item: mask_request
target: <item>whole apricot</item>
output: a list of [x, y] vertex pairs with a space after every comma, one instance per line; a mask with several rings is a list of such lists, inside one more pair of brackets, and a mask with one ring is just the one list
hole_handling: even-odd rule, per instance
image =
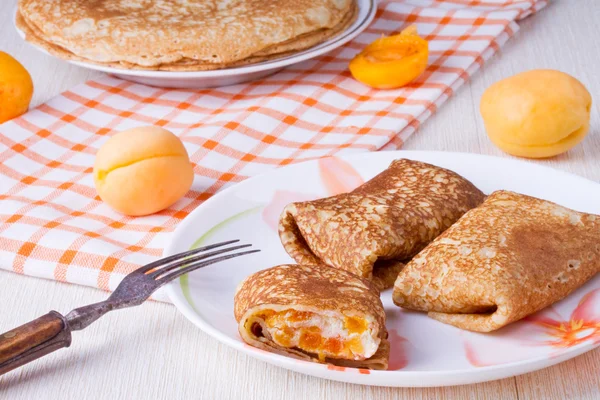
[[125, 215], [138, 216], [153, 214], [172, 205], [189, 191], [194, 178], [193, 167], [183, 144], [179, 138], [169, 131], [159, 127], [149, 126], [135, 128], [121, 132], [113, 136], [101, 147], [97, 153], [93, 171], [95, 185], [100, 198], [115, 210]]
[[517, 156], [532, 158], [541, 158], [550, 157], [567, 151], [583, 140], [589, 129], [591, 105], [592, 101], [590, 94], [583, 84], [568, 74], [554, 70], [530, 70], [502, 80], [490, 86], [483, 94], [480, 105], [480, 110], [487, 133], [492, 142], [505, 152]]
[[33, 83], [30, 75], [26, 69], [14, 58], [5, 52], [0, 51], [0, 123], [7, 121], [20, 115], [27, 111], [33, 94]]

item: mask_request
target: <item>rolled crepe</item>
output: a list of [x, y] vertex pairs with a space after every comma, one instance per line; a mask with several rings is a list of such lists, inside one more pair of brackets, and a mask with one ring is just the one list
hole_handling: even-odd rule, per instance
[[480, 332], [492, 331], [540, 310], [565, 297], [600, 271], [600, 216], [577, 212], [547, 201], [507, 191], [497, 191], [490, 195], [482, 205], [470, 211], [408, 263], [396, 280], [393, 295], [395, 304], [408, 309], [427, 311], [429, 316], [437, 320], [464, 329]]
[[377, 290], [371, 286], [369, 282], [347, 272], [325, 266], [282, 265], [255, 273], [244, 280], [238, 287], [234, 301], [234, 311], [241, 337], [249, 345], [268, 351], [304, 360], [350, 367], [374, 369], [387, 369], [389, 354], [384, 309]]
[[280, 218], [279, 233], [283, 246], [291, 257], [300, 264], [323, 264], [346, 270], [369, 280], [380, 290], [392, 287], [399, 272], [407, 261], [452, 224], [467, 211], [483, 201], [484, 195], [473, 184], [454, 172], [422, 162], [401, 159], [393, 162], [389, 168], [351, 192], [313, 201], [293, 203], [285, 208]]

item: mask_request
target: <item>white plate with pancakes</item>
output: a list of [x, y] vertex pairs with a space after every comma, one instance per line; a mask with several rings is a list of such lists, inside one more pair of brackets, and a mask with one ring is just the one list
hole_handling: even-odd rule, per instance
[[205, 202], [179, 224], [164, 252], [166, 256], [208, 244], [234, 239], [251, 244], [261, 252], [220, 263], [198, 270], [171, 283], [167, 289], [172, 301], [185, 316], [202, 330], [228, 346], [258, 359], [287, 369], [317, 377], [352, 383], [381, 386], [424, 387], [466, 384], [505, 378], [545, 368], [589, 351], [600, 344], [600, 273], [562, 300], [534, 315], [540, 318], [517, 321], [493, 333], [475, 333], [447, 325], [428, 317], [426, 313], [405, 310], [393, 304], [391, 290], [381, 292], [391, 348], [388, 371], [368, 370], [308, 362], [272, 353], [252, 347], [241, 339], [233, 312], [236, 288], [249, 274], [281, 264], [289, 264], [291, 259], [282, 246], [277, 231], [278, 216], [287, 203], [331, 195], [331, 188], [345, 181], [353, 185], [371, 178], [386, 168], [394, 160], [403, 158], [421, 161], [449, 169], [465, 177], [485, 193], [505, 189], [552, 201], [575, 210], [599, 214], [600, 185], [591, 181], [529, 162], [471, 154], [417, 151], [395, 151], [364, 154], [310, 161], [282, 168], [247, 180], [221, 192]]
[[29, 35], [24, 32], [22, 23], [18, 24], [19, 10], [15, 10], [15, 27], [22, 38], [29, 41], [34, 47], [43, 52], [63, 59], [75, 65], [107, 73], [123, 79], [151, 86], [171, 88], [198, 89], [231, 85], [259, 79], [275, 73], [284, 68], [322, 55], [342, 46], [352, 40], [368, 27], [376, 13], [377, 7], [376, 0], [356, 0], [356, 8], [354, 12], [353, 22], [345, 25], [343, 29], [329, 37], [325, 40], [310, 47], [296, 52], [282, 53], [280, 56], [265, 60], [227, 68], [196, 71], [185, 71], [181, 70], [173, 71], [141, 69], [128, 69], [108, 63], [98, 63], [82, 61], [66, 54], [63, 50], [55, 51], [38, 40], [26, 39]]

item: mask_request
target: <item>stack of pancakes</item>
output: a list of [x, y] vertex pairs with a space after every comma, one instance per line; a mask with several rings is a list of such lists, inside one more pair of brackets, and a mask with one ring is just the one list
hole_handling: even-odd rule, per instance
[[26, 35], [26, 39], [61, 58], [129, 69], [180, 71], [194, 71], [220, 69], [270, 60], [295, 53], [325, 41], [346, 29], [355, 20], [357, 8], [354, 0], [100, 0], [20, 0], [15, 23]]

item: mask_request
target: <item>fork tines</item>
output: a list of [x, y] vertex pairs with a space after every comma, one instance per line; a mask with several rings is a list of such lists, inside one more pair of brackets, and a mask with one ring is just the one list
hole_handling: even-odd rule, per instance
[[[259, 250], [251, 250], [233, 253], [231, 252], [252, 246], [251, 244], [245, 244], [228, 247], [208, 252], [207, 251], [239, 242], [239, 240], [232, 240], [206, 246], [170, 256], [147, 265], [137, 270], [137, 272], [142, 273], [158, 281], [164, 282], [172, 280], [184, 274], [205, 266], [232, 258], [261, 251]], [[170, 273], [168, 272], [177, 269], [176, 271]], [[223, 254], [223, 256], [213, 257]]]

